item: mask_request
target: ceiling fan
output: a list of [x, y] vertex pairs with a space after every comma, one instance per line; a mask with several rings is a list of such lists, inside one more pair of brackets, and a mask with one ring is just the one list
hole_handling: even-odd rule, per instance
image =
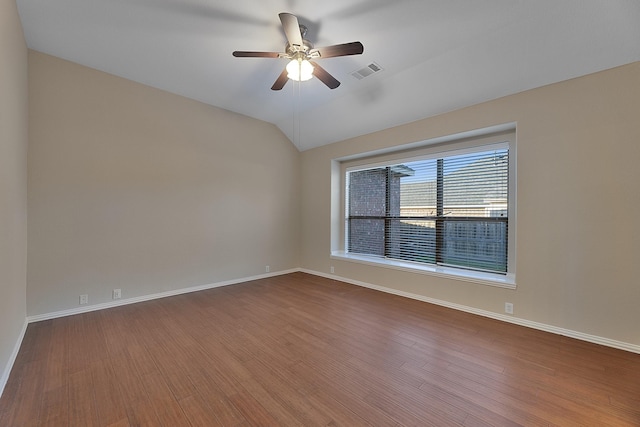
[[288, 42], [285, 48], [285, 52], [280, 53], [276, 52], [233, 51], [233, 57], [251, 57], [282, 58], [291, 60], [270, 89], [275, 90], [281, 90], [289, 79], [300, 81], [309, 80], [314, 76], [331, 89], [337, 88], [341, 83], [316, 63], [315, 59], [327, 58], [362, 54], [364, 50], [363, 44], [358, 41], [318, 48], [314, 48], [311, 42], [305, 39], [307, 29], [304, 25], [300, 25], [296, 16], [289, 13], [280, 13], [279, 16]]

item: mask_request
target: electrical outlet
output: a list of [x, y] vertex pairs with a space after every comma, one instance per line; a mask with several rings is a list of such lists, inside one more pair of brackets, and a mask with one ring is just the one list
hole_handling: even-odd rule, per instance
[[512, 303], [506, 302], [505, 303], [505, 313], [509, 314], [513, 314], [513, 310], [514, 308]]
[[335, 272], [334, 266], [331, 266], [330, 269], [330, 273], [332, 274], [336, 273]]
[[270, 271], [270, 267], [268, 264], [265, 268], [265, 270], [268, 274]]
[[79, 305], [88, 304], [88, 296], [87, 294], [83, 294], [79, 296]]
[[113, 289], [112, 298], [112, 299], [116, 300], [121, 298], [121, 289]]

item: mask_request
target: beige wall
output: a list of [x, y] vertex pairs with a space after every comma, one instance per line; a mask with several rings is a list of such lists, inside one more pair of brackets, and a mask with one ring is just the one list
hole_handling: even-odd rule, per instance
[[[640, 196], [640, 62], [529, 91], [402, 126], [303, 152], [302, 161], [302, 268], [327, 273], [335, 265], [335, 273], [342, 277], [496, 313], [503, 313], [505, 300], [514, 303], [515, 317], [635, 345], [640, 345]], [[510, 122], [517, 122], [517, 290], [510, 290], [330, 259], [331, 159]]]
[[274, 272], [299, 266], [299, 153], [276, 126], [190, 100], [33, 51], [29, 52], [30, 126], [29, 166], [28, 315], [35, 315], [78, 307], [79, 294], [88, 294], [90, 304], [110, 302], [112, 289], [121, 287], [123, 299], [264, 274], [266, 264]]
[[14, 0], [0, 0], [0, 392], [3, 388], [9, 372], [7, 368], [25, 322], [26, 308], [27, 180], [27, 132], [28, 128], [27, 83], [27, 49], [21, 25]]

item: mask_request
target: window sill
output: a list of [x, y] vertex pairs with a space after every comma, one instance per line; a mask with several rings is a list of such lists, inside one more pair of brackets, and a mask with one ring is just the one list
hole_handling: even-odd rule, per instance
[[331, 259], [353, 262], [368, 265], [399, 270], [414, 273], [423, 274], [486, 285], [512, 289], [516, 289], [515, 275], [511, 274], [506, 275], [460, 269], [455, 268], [421, 264], [407, 261], [393, 260], [381, 257], [352, 254], [341, 251], [334, 251], [331, 255]]

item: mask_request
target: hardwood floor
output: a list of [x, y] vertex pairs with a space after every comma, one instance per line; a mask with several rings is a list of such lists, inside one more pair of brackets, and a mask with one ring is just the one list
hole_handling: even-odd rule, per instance
[[383, 426], [640, 426], [640, 355], [591, 344], [302, 273], [287, 275], [105, 310], [30, 324], [0, 403], [0, 426], [358, 426], [362, 425]]

